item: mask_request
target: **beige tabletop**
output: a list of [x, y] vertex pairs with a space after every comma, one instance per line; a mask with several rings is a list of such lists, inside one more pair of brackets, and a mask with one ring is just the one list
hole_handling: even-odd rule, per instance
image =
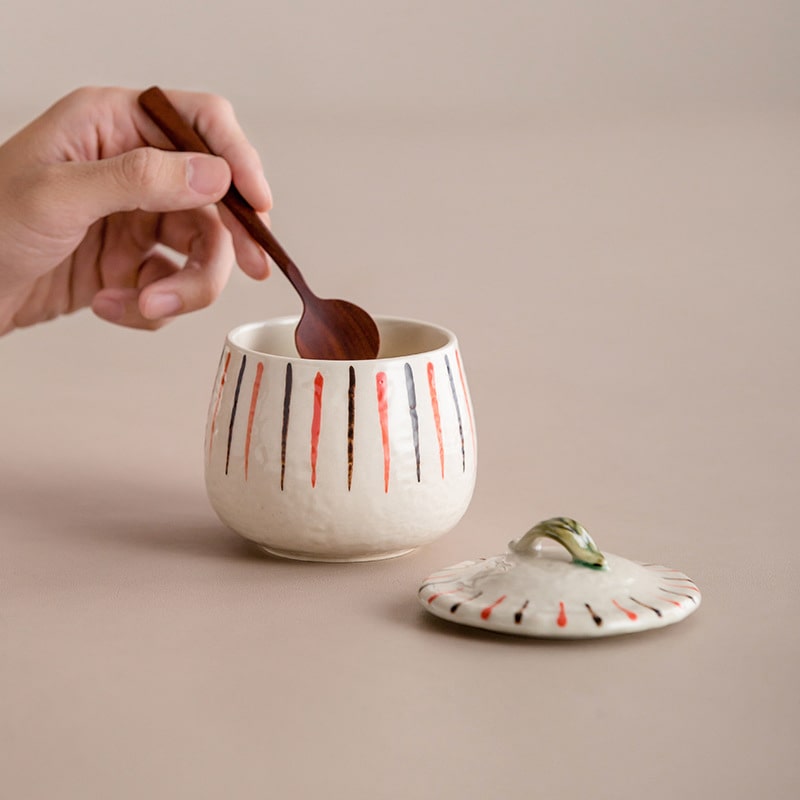
[[[3, 454], [0, 481], [0, 627], [1, 771], [20, 797], [149, 797], [247, 797], [435, 797], [590, 797], [754, 796], [767, 784], [773, 797], [793, 797], [798, 734], [797, 511], [799, 378], [797, 300], [798, 118], [754, 117], [735, 119], [646, 120], [558, 129], [309, 131], [271, 128], [270, 147], [284, 155], [271, 171], [278, 206], [273, 223], [321, 293], [346, 295], [373, 310], [439, 321], [459, 333], [478, 426], [481, 465], [474, 500], [462, 523], [441, 541], [401, 559], [357, 566], [291, 563], [261, 556], [217, 521], [204, 493], [201, 437], [223, 334], [236, 323], [297, 311], [297, 302], [279, 273], [260, 286], [237, 274], [217, 305], [153, 335], [112, 328], [85, 313], [15, 333], [1, 341]], [[699, 612], [674, 628], [625, 638], [571, 644], [522, 640], [463, 629], [427, 616], [414, 595], [423, 578], [443, 565], [501, 551], [534, 522], [559, 513], [575, 517], [611, 552], [680, 568], [698, 582], [705, 598]]]
[[[455, 530], [425, 549], [387, 562], [331, 565], [283, 561], [262, 555], [216, 520], [203, 488], [203, 430], [217, 361], [226, 331], [240, 323], [299, 311], [298, 301], [279, 272], [260, 286], [237, 272], [217, 304], [151, 335], [114, 328], [83, 312], [0, 339], [0, 794], [12, 800], [31, 798], [464, 798], [796, 798], [800, 728], [797, 523], [800, 435], [798, 219], [800, 215], [800, 115], [786, 105], [646, 109], [494, 119], [329, 116], [324, 126], [270, 115], [245, 102], [240, 113], [265, 159], [276, 201], [272, 226], [319, 294], [347, 297], [373, 311], [436, 321], [458, 333], [481, 445], [473, 504]], [[441, 566], [500, 552], [538, 520], [557, 515], [574, 516], [609, 552], [679, 568], [703, 591], [703, 606], [683, 623], [658, 631], [584, 643], [529, 640], [465, 629], [426, 614], [415, 596], [422, 579]]]

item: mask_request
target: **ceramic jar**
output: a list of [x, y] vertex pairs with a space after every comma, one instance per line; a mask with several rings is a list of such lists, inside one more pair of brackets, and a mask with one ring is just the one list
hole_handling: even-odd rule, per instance
[[239, 326], [226, 339], [212, 393], [206, 431], [206, 485], [213, 508], [230, 528], [274, 554], [295, 559], [333, 561], [372, 560], [400, 555], [440, 537], [455, 526], [468, 507], [475, 483], [477, 452], [474, 419], [463, 363], [454, 333], [436, 325], [401, 318], [377, 317], [382, 344], [378, 359], [351, 362], [300, 359], [293, 342], [296, 316]]

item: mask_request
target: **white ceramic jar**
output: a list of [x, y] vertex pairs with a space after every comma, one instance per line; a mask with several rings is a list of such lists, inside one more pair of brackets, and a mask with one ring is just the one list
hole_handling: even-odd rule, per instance
[[375, 361], [321, 361], [299, 358], [292, 340], [297, 317], [287, 317], [240, 326], [227, 336], [213, 390], [206, 429], [206, 485], [213, 508], [225, 524], [275, 555], [306, 560], [339, 561], [372, 560], [400, 555], [436, 539], [454, 527], [468, 508], [475, 482], [477, 454], [474, 419], [462, 360], [454, 333], [433, 324], [391, 317], [376, 317], [381, 336], [381, 351]]

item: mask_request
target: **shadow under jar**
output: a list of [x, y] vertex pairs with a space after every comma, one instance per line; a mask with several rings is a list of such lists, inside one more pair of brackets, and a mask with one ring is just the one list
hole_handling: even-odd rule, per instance
[[443, 535], [456, 525], [470, 504], [475, 482], [477, 454], [474, 419], [463, 365], [455, 334], [437, 325], [399, 318], [376, 317], [382, 344], [377, 360], [345, 361], [300, 359], [293, 340], [297, 317], [286, 317], [239, 326], [226, 339], [213, 389], [206, 428], [206, 485], [211, 504], [222, 521], [235, 531], [274, 555], [303, 560], [334, 561], [372, 560], [402, 555]]

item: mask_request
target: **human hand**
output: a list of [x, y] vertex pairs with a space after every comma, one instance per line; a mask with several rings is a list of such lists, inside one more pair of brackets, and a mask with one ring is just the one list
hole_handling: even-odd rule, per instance
[[[256, 210], [265, 213], [271, 208], [271, 196], [258, 155], [239, 127], [229, 102], [215, 95], [170, 91], [169, 98], [219, 156], [162, 151], [170, 144], [138, 104], [136, 89], [84, 88], [65, 97], [0, 147], [0, 334], [89, 306], [102, 319], [134, 328], [157, 329], [176, 315], [208, 306], [220, 293], [228, 280], [234, 259], [251, 278], [263, 279], [270, 273], [265, 253], [224, 207], [215, 207], [232, 181]], [[165, 248], [187, 256], [182, 266], [172, 259]]]

